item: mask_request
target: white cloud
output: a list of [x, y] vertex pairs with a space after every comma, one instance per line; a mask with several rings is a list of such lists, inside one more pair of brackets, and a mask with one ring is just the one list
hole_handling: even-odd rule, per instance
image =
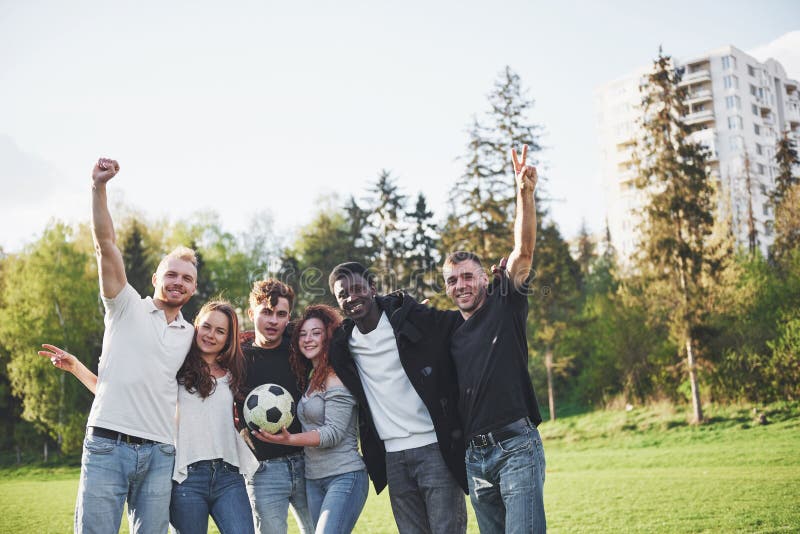
[[784, 68], [789, 78], [797, 80], [800, 79], [800, 30], [789, 32], [766, 44], [757, 47], [748, 52], [751, 55], [760, 61], [763, 62], [770, 58], [777, 60]]

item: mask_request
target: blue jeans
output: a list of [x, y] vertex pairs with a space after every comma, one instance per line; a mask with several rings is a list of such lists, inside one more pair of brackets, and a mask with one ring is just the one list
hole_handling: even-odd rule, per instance
[[545, 459], [541, 439], [537, 429], [529, 424], [522, 434], [480, 447], [469, 444], [466, 453], [466, 465], [471, 501], [481, 533], [546, 533], [546, 523], [543, 499], [543, 486], [545, 479]]
[[306, 490], [309, 509], [316, 528], [314, 533], [319, 534], [348, 533], [352, 531], [367, 499], [368, 491], [368, 478], [366, 470], [355, 471], [318, 479], [306, 479]]
[[400, 534], [423, 533], [442, 533], [463, 534], [466, 530], [467, 519], [465, 495], [444, 462], [437, 443], [395, 452], [386, 452], [388, 486], [392, 511]]
[[84, 441], [81, 470], [75, 514], [75, 532], [106, 534], [119, 531], [124, 505], [127, 499], [129, 528], [131, 534], [145, 534], [166, 532], [168, 527], [171, 480], [176, 449], [170, 444], [130, 444], [117, 440], [87, 435]]
[[262, 534], [285, 534], [287, 530], [287, 517], [290, 503], [301, 534], [314, 532], [313, 523], [308, 509], [304, 473], [304, 454], [300, 452], [292, 455], [261, 461], [257, 472], [245, 481], [252, 508], [256, 531]]
[[181, 483], [173, 482], [170, 509], [170, 521], [176, 534], [206, 533], [208, 529], [208, 518], [210, 513], [221, 534], [254, 534], [254, 525], [251, 508], [245, 486], [244, 479], [236, 467], [220, 459], [195, 462], [188, 466], [188, 477]]

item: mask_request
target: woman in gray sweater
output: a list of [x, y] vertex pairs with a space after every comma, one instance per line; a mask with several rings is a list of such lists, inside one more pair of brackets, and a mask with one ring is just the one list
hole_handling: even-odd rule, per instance
[[[304, 432], [291, 435], [285, 428], [274, 436], [263, 431], [253, 432], [257, 438], [267, 442], [305, 447], [305, 474], [308, 505], [316, 528], [315, 533], [351, 533], [364, 506], [368, 492], [368, 478], [364, 462], [358, 452], [357, 433], [357, 411], [356, 400], [335, 374], [328, 361], [328, 349], [331, 337], [341, 320], [337, 310], [327, 305], [311, 305], [306, 309], [293, 330], [290, 353], [290, 363], [305, 393], [297, 405], [297, 414]], [[311, 365], [310, 377], [308, 361]]]

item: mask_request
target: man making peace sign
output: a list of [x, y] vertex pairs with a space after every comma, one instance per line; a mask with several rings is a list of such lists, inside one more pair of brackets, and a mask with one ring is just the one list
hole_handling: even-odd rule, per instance
[[466, 464], [470, 496], [482, 534], [500, 532], [544, 532], [546, 528], [543, 500], [543, 487], [545, 476], [545, 460], [540, 436], [536, 427], [542, 420], [527, 370], [526, 320], [528, 311], [528, 286], [536, 235], [536, 216], [534, 194], [537, 178], [536, 168], [526, 165], [527, 146], [523, 147], [521, 160], [512, 149], [516, 186], [516, 212], [514, 228], [514, 249], [491, 282], [476, 254], [461, 251], [448, 254], [443, 267], [447, 294], [459, 309], [465, 321], [454, 333], [451, 342], [451, 352], [458, 378], [460, 413], [467, 445]]

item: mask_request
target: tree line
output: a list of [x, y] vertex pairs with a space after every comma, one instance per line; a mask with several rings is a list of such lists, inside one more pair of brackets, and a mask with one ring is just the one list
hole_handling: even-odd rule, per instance
[[[779, 174], [770, 193], [775, 240], [766, 258], [757, 247], [736, 244], [730, 219], [720, 208], [720, 186], [709, 165], [709, 149], [691, 140], [692, 128], [684, 123], [687, 95], [671, 59], [660, 52], [642, 93], [642, 135], [636, 150], [638, 176], [634, 184], [649, 198], [641, 213], [640, 242], [630, 267], [620, 267], [608, 228], [597, 238], [584, 225], [576, 239], [567, 241], [547, 211], [546, 175], [537, 190], [538, 228], [529, 298], [529, 373], [539, 396], [546, 397], [551, 419], [566, 407], [600, 408], [617, 403], [642, 403], [662, 398], [691, 407], [692, 419], [701, 422], [703, 402], [768, 401], [800, 398], [800, 192], [797, 151], [787, 133], [778, 141], [775, 153]], [[462, 160], [464, 170], [451, 192], [446, 213], [437, 219], [422, 192], [410, 196], [390, 170], [380, 170], [360, 198], [327, 197], [313, 217], [290, 239], [274, 234], [268, 212], [254, 215], [246, 233], [228, 233], [216, 212], [202, 212], [178, 222], [150, 220], [127, 207], [118, 207], [116, 224], [129, 282], [143, 295], [152, 294], [151, 276], [161, 255], [180, 243], [198, 251], [198, 291], [183, 312], [190, 321], [205, 300], [220, 294], [244, 311], [251, 282], [272, 275], [293, 286], [298, 296], [297, 310], [316, 302], [335, 303], [327, 287], [327, 274], [340, 261], [353, 260], [372, 266], [382, 292], [402, 289], [437, 306], [449, 307], [439, 269], [444, 253], [460, 249], [475, 251], [491, 266], [511, 250], [515, 182], [508, 155], [511, 148], [528, 144], [530, 162], [541, 152], [543, 128], [529, 118], [534, 104], [519, 76], [508, 66], [498, 76], [488, 96], [487, 109], [471, 120]], [[82, 358], [95, 372], [102, 346], [103, 310], [99, 297], [95, 259], [88, 224], [71, 227], [53, 220], [39, 238], [17, 253], [0, 255], [0, 409], [2, 413], [1, 449], [18, 455], [53, 448], [65, 452], [79, 451], [91, 397], [79, 383], [53, 371], [36, 352], [41, 342], [54, 342]]]

